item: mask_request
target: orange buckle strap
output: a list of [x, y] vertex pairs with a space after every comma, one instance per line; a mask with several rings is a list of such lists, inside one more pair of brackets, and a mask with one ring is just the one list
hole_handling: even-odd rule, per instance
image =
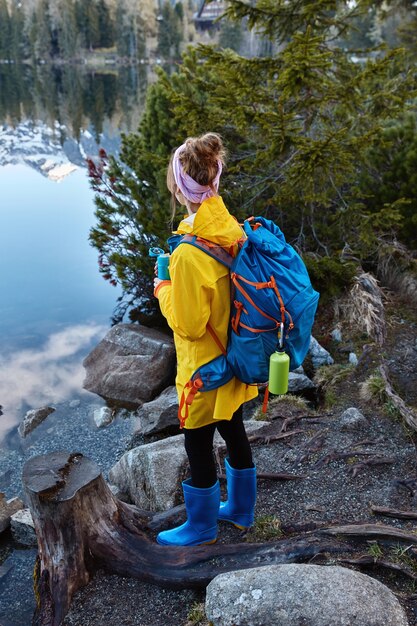
[[269, 385], [267, 384], [265, 391], [262, 407], [262, 413], [264, 413], [264, 415], [267, 411], [267, 406], [269, 398]]
[[236, 307], [237, 312], [236, 316], [233, 316], [231, 323], [233, 329], [236, 334], [239, 334], [239, 326], [242, 309], [247, 315], [247, 311], [244, 308], [244, 306], [242, 302], [235, 300], [234, 303], [235, 309]]
[[[192, 403], [194, 399], [196, 394], [203, 386], [203, 382], [201, 378], [195, 378], [197, 379], [188, 381], [183, 390], [180, 401], [179, 405], [178, 414], [178, 418], [180, 422], [180, 428], [182, 429], [189, 414], [189, 407]], [[189, 392], [186, 396], [186, 390], [189, 389]], [[182, 414], [185, 407], [184, 415]]]

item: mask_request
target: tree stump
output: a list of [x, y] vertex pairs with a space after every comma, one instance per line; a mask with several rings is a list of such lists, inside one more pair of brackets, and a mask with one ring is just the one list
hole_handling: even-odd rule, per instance
[[[58, 452], [30, 459], [24, 466], [23, 480], [38, 539], [39, 553], [35, 574], [35, 595], [38, 603], [33, 623], [45, 626], [58, 626], [63, 620], [76, 590], [87, 584], [96, 570], [102, 568], [112, 573], [138, 578], [154, 583], [175, 588], [204, 587], [219, 573], [277, 563], [290, 563], [307, 561], [322, 553], [347, 555], [353, 551], [352, 546], [332, 537], [325, 537], [325, 528], [301, 537], [286, 538], [274, 543], [256, 544], [214, 545], [191, 547], [176, 547], [160, 546], [149, 536], [151, 528], [156, 530], [161, 521], [167, 522], [170, 514], [160, 515], [142, 511], [115, 498], [95, 463], [79, 453]], [[352, 534], [352, 527], [338, 528], [339, 534]], [[178, 518], [178, 507], [173, 516]]]

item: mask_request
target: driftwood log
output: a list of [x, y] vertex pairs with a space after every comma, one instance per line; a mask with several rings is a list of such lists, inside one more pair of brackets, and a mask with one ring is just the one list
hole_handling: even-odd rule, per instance
[[[153, 532], [184, 515], [184, 507], [178, 507], [170, 513], [154, 514], [142, 511], [115, 498], [101, 474], [96, 464], [79, 453], [58, 452], [30, 459], [24, 467], [23, 482], [36, 529], [39, 554], [34, 576], [37, 605], [33, 624], [44, 626], [57, 626], [61, 624], [69, 608], [74, 593], [88, 582], [98, 568], [121, 575], [128, 576], [175, 588], [204, 587], [219, 573], [277, 563], [288, 563], [309, 561], [321, 554], [354, 554], [355, 548], [350, 544], [341, 540], [340, 536], [373, 537], [410, 541], [410, 535], [389, 527], [363, 526], [348, 526], [315, 530], [300, 537], [286, 538], [274, 543], [256, 544], [215, 545], [192, 547], [176, 547], [158, 546], [153, 537]], [[325, 537], [331, 533], [338, 537]]]

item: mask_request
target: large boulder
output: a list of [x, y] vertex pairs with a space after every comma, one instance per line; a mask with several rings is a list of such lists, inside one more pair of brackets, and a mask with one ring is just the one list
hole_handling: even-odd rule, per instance
[[400, 604], [394, 595], [385, 585], [366, 575], [338, 566], [326, 566], [296, 564], [274, 565], [218, 575], [208, 586], [206, 596], [206, 616], [216, 626], [354, 626], [408, 626], [407, 618]]
[[180, 484], [185, 475], [187, 459], [182, 435], [179, 435], [137, 447], [125, 453], [109, 472], [109, 481], [129, 496], [132, 502], [142, 509], [153, 511], [163, 511], [173, 507], [180, 503]]
[[308, 353], [311, 359], [313, 367], [316, 369], [324, 365], [331, 365], [335, 362], [332, 357], [328, 351], [323, 348], [312, 335], [310, 339], [309, 351]]
[[135, 425], [134, 435], [139, 434], [149, 436], [179, 425], [178, 416], [178, 397], [175, 385], [171, 386], [166, 389], [153, 401], [143, 404], [137, 413], [137, 419]]
[[111, 328], [104, 338], [85, 359], [83, 363], [86, 370], [86, 377], [83, 384], [84, 388], [103, 397], [107, 400], [137, 406], [152, 399], [163, 389], [173, 382], [175, 371], [175, 350], [173, 340], [162, 332], [143, 326], [135, 324], [118, 324]]

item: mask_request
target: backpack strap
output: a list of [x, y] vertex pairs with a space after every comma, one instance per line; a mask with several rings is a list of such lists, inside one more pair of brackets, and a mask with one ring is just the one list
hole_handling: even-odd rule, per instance
[[196, 247], [202, 250], [207, 253], [207, 254], [221, 263], [229, 269], [230, 269], [234, 260], [233, 256], [226, 249], [219, 245], [212, 242], [196, 236], [197, 235], [185, 234], [179, 243], [187, 243]]
[[[187, 243], [200, 249], [210, 256], [218, 261], [229, 269], [231, 268], [234, 258], [231, 253], [221, 246], [210, 241], [196, 236], [197, 235], [185, 234], [178, 243], [178, 245], [182, 243]], [[215, 342], [223, 354], [226, 355], [226, 350], [219, 338], [210, 324], [207, 324], [207, 329]]]

